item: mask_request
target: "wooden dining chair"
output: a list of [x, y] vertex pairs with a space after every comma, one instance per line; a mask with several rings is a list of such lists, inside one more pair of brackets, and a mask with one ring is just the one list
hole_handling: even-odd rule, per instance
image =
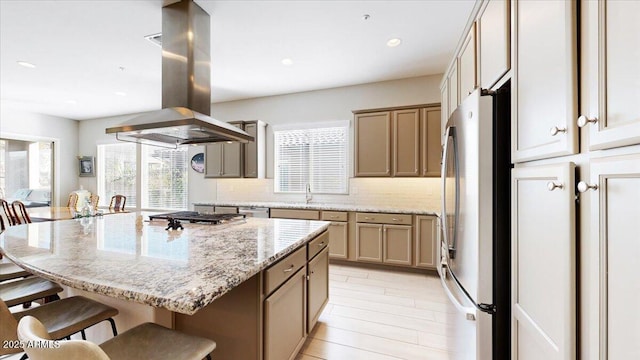
[[17, 200], [11, 204], [11, 205], [14, 215], [15, 215], [17, 224], [27, 224], [32, 222], [29, 216], [25, 206], [21, 201]]
[[145, 323], [137, 326], [99, 345], [83, 340], [71, 340], [58, 342], [57, 346], [27, 346], [27, 344], [48, 344], [52, 339], [45, 326], [37, 319], [31, 316], [24, 316], [18, 323], [17, 338], [25, 344], [24, 350], [31, 360], [53, 360], [80, 359], [106, 360], [113, 359], [184, 359], [199, 360], [204, 358], [211, 359], [210, 354], [217, 346], [214, 341], [205, 338], [189, 335], [151, 323]]
[[[79, 331], [85, 341], [86, 339], [85, 329], [104, 321], [109, 321], [112, 328], [113, 336], [118, 335], [113, 318], [119, 313], [117, 309], [99, 302], [80, 296], [74, 296], [65, 298], [36, 307], [18, 312], [11, 313], [5, 302], [0, 300], [0, 325], [1, 339], [4, 341], [17, 340], [17, 333], [18, 323], [23, 317], [32, 316], [39, 320], [44, 326], [52, 339], [61, 339], [68, 338]], [[3, 347], [0, 351], [0, 355], [22, 352], [22, 347]]]
[[126, 201], [126, 196], [122, 195], [115, 195], [111, 197], [109, 208], [110, 209], [118, 211], [124, 210]]
[[0, 198], [0, 202], [8, 222], [8, 226], [11, 226], [19, 224], [17, 217], [12, 206], [5, 200]]
[[89, 199], [90, 203], [91, 206], [93, 210], [98, 210], [99, 197], [100, 196], [96, 194], [92, 194]]
[[77, 193], [71, 193], [69, 196], [68, 200], [67, 207], [75, 209], [77, 206], [78, 200], [79, 198]]

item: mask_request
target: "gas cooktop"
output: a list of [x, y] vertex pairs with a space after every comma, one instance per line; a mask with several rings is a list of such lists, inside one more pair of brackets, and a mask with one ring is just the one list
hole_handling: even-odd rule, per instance
[[179, 220], [188, 221], [191, 223], [195, 223], [218, 224], [229, 221], [234, 220], [246, 218], [245, 214], [211, 214], [201, 213], [194, 211], [181, 211], [179, 212], [174, 212], [161, 214], [151, 215], [149, 217], [150, 220], [158, 219], [171, 220]]

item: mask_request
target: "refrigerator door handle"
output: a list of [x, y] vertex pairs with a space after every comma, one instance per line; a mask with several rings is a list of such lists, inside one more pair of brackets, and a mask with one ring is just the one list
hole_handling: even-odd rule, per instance
[[465, 298], [467, 297], [466, 293], [462, 290], [456, 280], [450, 272], [451, 276], [451, 281], [446, 281], [448, 269], [446, 263], [440, 265], [442, 266], [441, 275], [441, 281], [446, 294], [457, 310], [465, 314], [466, 319], [472, 321], [476, 321], [476, 308], [473, 306], [464, 306], [453, 293], [448, 284], [449, 282], [453, 282], [460, 293], [464, 294]]
[[[459, 200], [459, 189], [457, 151], [455, 126], [450, 126], [446, 129], [442, 160], [441, 177], [442, 201], [442, 212], [441, 221], [442, 223], [444, 244], [447, 251], [446, 257], [454, 260], [456, 251], [457, 224]], [[453, 224], [449, 224], [447, 213], [447, 182], [449, 159], [452, 154], [454, 177], [454, 194], [455, 192], [453, 215]], [[450, 238], [448, 230], [450, 227], [453, 229]], [[449, 140], [451, 137], [451, 144]]]

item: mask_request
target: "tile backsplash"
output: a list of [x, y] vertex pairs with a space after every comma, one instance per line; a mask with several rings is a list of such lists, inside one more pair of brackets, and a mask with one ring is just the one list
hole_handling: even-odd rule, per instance
[[[440, 207], [440, 178], [350, 178], [349, 183], [349, 194], [339, 195], [313, 194], [313, 203], [351, 204], [398, 207], [424, 207], [425, 209], [437, 211]], [[274, 186], [273, 179], [217, 179], [215, 183], [216, 199], [220, 201], [291, 202], [305, 202], [305, 194], [290, 194], [274, 193]]]

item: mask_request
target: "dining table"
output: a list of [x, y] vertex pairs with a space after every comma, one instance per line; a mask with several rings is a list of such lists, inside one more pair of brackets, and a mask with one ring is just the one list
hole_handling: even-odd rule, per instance
[[[28, 213], [30, 218], [34, 221], [46, 221], [65, 220], [72, 219], [76, 218], [79, 212], [71, 208], [64, 206], [66, 207], [40, 207], [28, 208]], [[102, 214], [103, 215], [115, 214], [124, 213], [128, 213], [128, 210], [106, 209], [98, 209], [96, 215]]]

